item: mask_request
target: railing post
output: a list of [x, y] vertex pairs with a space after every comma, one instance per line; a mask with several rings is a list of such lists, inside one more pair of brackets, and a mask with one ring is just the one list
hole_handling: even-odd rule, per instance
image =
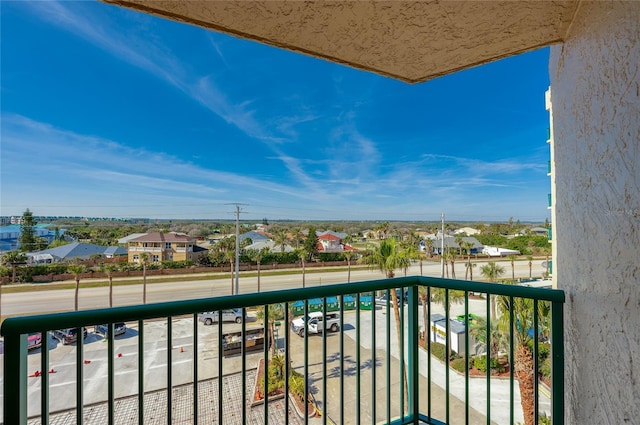
[[4, 423], [8, 425], [18, 424], [21, 425], [26, 425], [28, 416], [27, 407], [27, 334], [14, 334], [12, 333], [5, 336], [4, 345], [5, 349], [4, 358]]
[[419, 342], [418, 329], [418, 287], [414, 285], [409, 288], [408, 307], [408, 388], [408, 398], [409, 414], [414, 424], [418, 424], [419, 414], [419, 375], [418, 356], [419, 352], [418, 347]]
[[552, 366], [552, 396], [551, 400], [552, 418], [553, 425], [564, 425], [564, 395], [565, 391], [564, 384], [564, 339], [563, 302], [552, 302], [552, 309], [551, 313], [552, 317], [551, 338], [552, 342], [551, 346]]

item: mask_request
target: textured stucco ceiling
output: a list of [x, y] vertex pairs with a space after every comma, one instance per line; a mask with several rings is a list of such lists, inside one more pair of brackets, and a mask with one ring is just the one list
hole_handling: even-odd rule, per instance
[[300, 52], [410, 82], [419, 82], [459, 70], [562, 41], [580, 0], [564, 1], [541, 0], [501, 1], [480, 0], [464, 1], [243, 1], [104, 0], [111, 3]]

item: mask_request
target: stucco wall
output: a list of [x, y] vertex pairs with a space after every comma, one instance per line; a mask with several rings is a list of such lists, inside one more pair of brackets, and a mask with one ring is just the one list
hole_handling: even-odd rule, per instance
[[552, 48], [550, 65], [553, 111], [556, 197], [555, 222], [557, 253], [555, 271], [558, 288], [565, 290], [567, 295], [565, 330], [566, 388], [565, 396], [567, 424], [640, 424], [640, 2], [585, 2], [581, 3], [565, 43]]

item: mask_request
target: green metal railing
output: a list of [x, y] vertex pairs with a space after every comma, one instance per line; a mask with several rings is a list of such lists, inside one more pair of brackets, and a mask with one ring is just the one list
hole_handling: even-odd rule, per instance
[[[460, 399], [464, 405], [463, 423], [474, 423], [472, 401], [480, 397], [486, 397], [485, 423], [492, 424], [492, 412], [508, 409], [510, 424], [518, 421], [515, 391], [514, 356], [523, 346], [518, 344], [519, 335], [529, 334], [535, 372], [539, 370], [540, 343], [551, 345], [550, 412], [553, 424], [563, 424], [564, 408], [563, 291], [425, 277], [403, 277], [365, 282], [231, 296], [5, 319], [1, 330], [4, 340], [4, 356], [3, 411], [5, 424], [26, 424], [32, 411], [41, 423], [54, 423], [55, 412], [50, 412], [51, 379], [46, 372], [50, 367], [50, 338], [44, 337], [40, 353], [39, 406], [30, 406], [28, 394], [28, 366], [27, 333], [40, 332], [44, 335], [54, 329], [87, 327], [98, 323], [108, 323], [106, 374], [106, 423], [117, 423], [115, 365], [116, 356], [113, 323], [122, 322], [137, 324], [137, 424], [148, 423], [144, 406], [149, 401], [145, 397], [145, 350], [150, 342], [145, 337], [145, 323], [160, 319], [166, 322], [166, 382], [164, 386], [166, 422], [172, 423], [175, 404], [171, 393], [174, 389], [173, 328], [175, 320], [193, 320], [193, 351], [191, 360], [192, 388], [191, 423], [250, 423], [252, 411], [245, 401], [242, 411], [230, 418], [221, 395], [229, 393], [223, 371], [228, 362], [223, 351], [223, 324], [221, 320], [213, 328], [217, 333], [212, 364], [217, 365], [217, 399], [207, 405], [199, 389], [201, 369], [206, 361], [198, 358], [199, 339], [198, 312], [242, 308], [244, 318], [248, 309], [278, 304], [284, 308], [284, 318], [269, 318], [269, 308], [264, 308], [264, 324], [279, 320], [287, 323], [294, 302], [303, 300], [308, 314], [308, 300], [320, 298], [325, 312], [328, 297], [339, 297], [340, 331], [330, 335], [325, 329], [320, 336], [321, 363], [320, 372], [310, 372], [315, 365], [310, 363], [310, 346], [318, 347], [318, 340], [304, 331], [303, 353], [289, 353], [296, 337], [287, 325], [283, 336], [272, 342], [284, 357], [284, 395], [294, 390], [293, 371], [300, 373], [304, 382], [304, 405], [315, 399], [316, 413], [320, 415], [323, 423], [351, 423], [436, 424], [451, 423], [451, 402]], [[452, 371], [431, 355], [436, 343], [431, 323], [424, 323], [420, 334], [420, 320], [425, 311], [430, 322], [433, 309], [437, 308], [433, 301], [419, 306], [421, 299], [431, 300], [437, 291], [444, 291], [445, 331], [446, 354], [452, 348], [450, 311], [453, 296], [463, 293], [465, 330], [462, 344], [457, 340], [458, 351], [465, 348], [463, 373]], [[501, 310], [501, 323], [508, 322], [509, 346], [509, 404], [498, 407], [492, 399], [491, 350], [491, 303], [495, 296], [506, 309]], [[486, 303], [486, 391], [480, 396], [471, 392], [470, 357], [471, 338], [470, 299], [483, 295], [482, 303]], [[82, 424], [86, 407], [83, 368], [85, 351], [83, 333], [79, 332], [75, 354], [75, 423]], [[265, 365], [270, 364], [269, 330], [267, 325], [264, 329], [265, 347], [259, 352], [249, 353], [247, 340], [243, 339], [240, 357], [241, 393], [242, 401], [249, 400], [247, 359], [261, 358]], [[266, 390], [260, 416], [265, 424], [278, 412], [284, 416], [278, 422], [289, 424], [295, 407], [291, 397], [284, 396], [284, 410], [270, 407], [270, 399], [275, 398]], [[361, 294], [372, 294], [386, 291], [386, 302], [367, 310], [361, 307]], [[534, 412], [540, 411], [540, 375], [532, 371]], [[396, 335], [393, 303], [389, 299], [397, 288], [402, 288], [398, 303], [400, 333]], [[435, 385], [442, 386], [445, 394], [444, 415], [435, 414], [442, 404], [434, 401]], [[464, 379], [464, 393], [453, 394], [452, 379]], [[439, 366], [445, 369], [444, 383], [434, 384], [434, 372]], [[346, 310], [343, 297], [355, 294], [355, 310]], [[211, 420], [201, 417], [201, 407], [210, 407], [216, 414]], [[518, 306], [532, 306], [531, 312], [548, 309], [548, 315], [529, 314]], [[348, 340], [355, 340], [354, 355], [348, 354], [345, 347]], [[243, 319], [240, 325], [242, 335], [247, 338], [247, 320]], [[268, 390], [269, 378], [265, 368], [263, 384]], [[309, 415], [304, 415], [297, 423], [309, 423]], [[403, 390], [406, 375], [407, 400]], [[537, 412], [533, 423], [540, 423]], [[381, 333], [385, 340], [378, 343]], [[364, 333], [369, 325], [370, 335]]]

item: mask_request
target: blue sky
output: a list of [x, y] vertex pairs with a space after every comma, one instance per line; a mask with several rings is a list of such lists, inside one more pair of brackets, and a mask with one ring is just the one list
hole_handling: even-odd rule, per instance
[[441, 211], [451, 220], [507, 221], [510, 217], [524, 221], [544, 221], [549, 215], [546, 205], [551, 180], [546, 176], [549, 147], [546, 142], [549, 119], [543, 100], [548, 84], [548, 48], [414, 85], [298, 54], [98, 2], [1, 2], [1, 215], [20, 215], [27, 207], [37, 215], [231, 219], [232, 203], [244, 203], [242, 219], [347, 220], [439, 220]]

